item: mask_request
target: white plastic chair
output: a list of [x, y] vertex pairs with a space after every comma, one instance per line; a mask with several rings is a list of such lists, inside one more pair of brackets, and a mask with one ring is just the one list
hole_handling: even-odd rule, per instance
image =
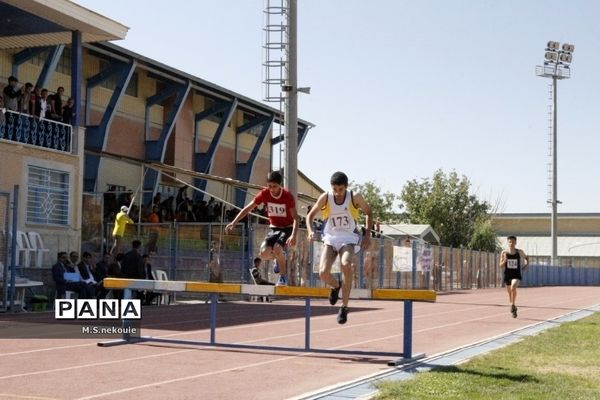
[[29, 244], [36, 254], [35, 263], [35, 267], [43, 267], [43, 259], [44, 253], [48, 252], [51, 250], [44, 247], [43, 241], [40, 234], [31, 230], [27, 235], [29, 239]]
[[[29, 267], [31, 260], [31, 253], [35, 252], [30, 243], [28, 237], [26, 233], [22, 231], [17, 231], [17, 236], [16, 241], [17, 247], [17, 251], [23, 253], [23, 264], [19, 264], [19, 266], [24, 267]], [[20, 260], [20, 258], [17, 259]]]
[[[254, 295], [250, 295], [249, 297], [249, 301], [264, 302], [271, 302], [271, 298], [267, 295], [267, 296]], [[250, 276], [254, 285], [258, 285], [258, 281], [257, 283], [255, 276], [253, 274], [254, 267], [250, 268], [249, 267]]]
[[[159, 269], [155, 270], [152, 270], [152, 273], [154, 280], [163, 281], [169, 281], [167, 273], [163, 270], [157, 270]], [[166, 305], [170, 304], [170, 297], [169, 293], [160, 293], [160, 297], [158, 300], [158, 304], [166, 304]]]

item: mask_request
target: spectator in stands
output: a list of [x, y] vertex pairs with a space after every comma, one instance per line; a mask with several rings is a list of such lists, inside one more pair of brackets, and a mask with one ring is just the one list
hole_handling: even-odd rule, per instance
[[18, 80], [15, 76], [10, 76], [8, 80], [9, 84], [3, 89], [3, 93], [5, 101], [6, 109], [17, 112], [19, 111], [19, 101], [23, 92], [17, 88]]
[[49, 115], [47, 115], [49, 119], [56, 121], [62, 121], [63, 102], [62, 97], [65, 88], [61, 86], [57, 88], [56, 94], [48, 96], [48, 100], [50, 104], [50, 111]]
[[67, 101], [66, 105], [62, 108], [62, 122], [66, 124], [73, 124], [75, 115], [74, 102], [74, 98], [70, 97]]
[[[209, 263], [208, 267], [209, 273], [209, 282], [214, 283], [224, 283], [220, 262], [220, 248], [216, 241], [212, 241], [211, 246], [209, 252]], [[224, 296], [220, 293], [218, 297], [218, 301], [224, 302], [225, 300]]]
[[122, 243], [127, 224], [132, 224], [135, 222], [128, 216], [129, 210], [128, 206], [122, 205], [119, 213], [118, 213], [115, 218], [114, 228], [112, 233], [114, 242], [112, 247], [110, 251], [111, 254], [114, 254], [114, 251], [120, 252], [121, 250]]
[[[150, 256], [147, 254], [142, 255], [144, 275], [144, 279], [150, 280], [154, 280], [154, 277], [152, 273], [152, 266], [150, 262]], [[149, 291], [143, 291], [142, 301], [143, 305], [148, 305], [152, 304], [153, 299], [159, 294]]]
[[57, 256], [57, 263], [52, 266], [52, 276], [56, 286], [57, 294], [57, 298], [64, 298], [66, 291], [72, 291], [78, 293], [78, 297], [83, 299], [88, 298], [92, 298], [92, 295], [89, 291], [88, 286], [79, 280], [77, 280], [77, 275], [65, 275], [65, 273], [71, 272], [67, 266], [69, 259], [66, 252], [60, 251]]
[[220, 254], [219, 247], [215, 241], [211, 241], [211, 246], [209, 252], [209, 282], [219, 283], [223, 283], [223, 275], [221, 270], [220, 261]]
[[[122, 269], [122, 262], [125, 256], [123, 253], [118, 253], [115, 258], [115, 261], [109, 265], [108, 270], [108, 277], [117, 278], [123, 278]], [[123, 290], [117, 290], [113, 289], [113, 298], [118, 299], [123, 299]]]
[[48, 90], [44, 88], [41, 90], [39, 98], [36, 95], [35, 106], [35, 116], [39, 117], [39, 118], [43, 119], [50, 115], [51, 109], [51, 105], [48, 99]]
[[98, 283], [95, 278], [93, 274], [92, 267], [92, 255], [88, 252], [83, 252], [81, 261], [77, 265], [78, 270], [82, 280], [82, 282], [88, 286], [89, 291], [95, 298], [98, 287]]
[[261, 257], [256, 257], [254, 260], [254, 266], [251, 270], [251, 273], [253, 277], [256, 284], [259, 285], [275, 285], [275, 284], [265, 279], [263, 279], [260, 273], [260, 268], [262, 261]]
[[33, 109], [31, 108], [31, 104], [30, 104], [33, 93], [33, 84], [29, 82], [27, 82], [24, 87], [22, 91], [22, 93], [20, 101], [20, 112], [27, 114], [33, 114]]
[[140, 252], [141, 250], [141, 242], [138, 240], [134, 240], [132, 243], [132, 249], [127, 253], [125, 255], [122, 262], [121, 271], [125, 278], [136, 279], [144, 279], [145, 275], [144, 270], [144, 266], [142, 256]]
[[98, 283], [98, 287], [97, 298], [105, 298], [108, 292], [103, 285], [103, 280], [107, 277], [111, 262], [111, 253], [105, 252], [103, 256], [102, 261], [99, 262], [93, 267], [92, 272], [95, 279]]
[[118, 253], [115, 258], [114, 262], [109, 265], [108, 270], [108, 277], [120, 278], [124, 277], [122, 273], [122, 262], [125, 256], [124, 253]]
[[[157, 252], [157, 244], [159, 233], [158, 226], [149, 226], [149, 237], [147, 245], [147, 252], [154, 254]], [[160, 219], [158, 215], [158, 206], [154, 205], [151, 212], [148, 216], [147, 221], [152, 224], [156, 224], [160, 223]]]
[[79, 261], [79, 256], [78, 252], [72, 250], [69, 254], [69, 258], [68, 260], [67, 267], [70, 271], [68, 272], [74, 272], [79, 273], [77, 265]]
[[35, 116], [36, 114], [36, 108], [37, 102], [41, 96], [40, 91], [41, 93], [41, 89], [38, 87], [40, 86], [35, 85], [32, 92], [30, 96], [29, 105], [29, 111], [30, 115]]
[[155, 206], [160, 207], [161, 199], [162, 195], [160, 192], [156, 192], [156, 193], [152, 199], [152, 205]]

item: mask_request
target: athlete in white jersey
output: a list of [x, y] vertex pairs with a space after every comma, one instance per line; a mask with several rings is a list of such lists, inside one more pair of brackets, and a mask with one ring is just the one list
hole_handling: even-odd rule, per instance
[[356, 220], [358, 217], [358, 210], [354, 204], [354, 196], [352, 191], [346, 190], [341, 204], [337, 203], [336, 197], [333, 191], [328, 193], [326, 203], [321, 210], [324, 223], [323, 234], [323, 242], [327, 245], [332, 246], [338, 253], [344, 245], [357, 245], [360, 241], [361, 236], [358, 233]]
[[[342, 288], [342, 305], [337, 316], [337, 322], [343, 324], [347, 321], [348, 303], [352, 286], [353, 270], [355, 263], [355, 246], [360, 243], [361, 236], [358, 232], [356, 220], [360, 209], [366, 216], [367, 233], [371, 231], [372, 225], [371, 209], [360, 194], [355, 194], [347, 190], [348, 178], [343, 172], [337, 172], [332, 175], [330, 182], [332, 190], [321, 195], [307, 216], [307, 227], [309, 239], [312, 240], [314, 236], [313, 221], [317, 212], [322, 211], [325, 226], [323, 232], [324, 249], [322, 253], [319, 272], [321, 280], [332, 287], [329, 298], [330, 304], [335, 305], [339, 297], [339, 292]], [[339, 282], [331, 275], [331, 269], [335, 260], [339, 254], [343, 279]], [[370, 233], [363, 237], [362, 244], [363, 248], [367, 248], [370, 243]]]

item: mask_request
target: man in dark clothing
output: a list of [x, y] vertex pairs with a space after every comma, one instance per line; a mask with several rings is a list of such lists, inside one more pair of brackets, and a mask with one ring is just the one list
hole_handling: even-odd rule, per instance
[[17, 112], [19, 111], [19, 106], [18, 106], [20, 98], [22, 94], [22, 90], [17, 88], [18, 80], [15, 76], [10, 76], [8, 80], [9, 84], [3, 89], [4, 98], [6, 107], [9, 110]]
[[77, 268], [82, 279], [83, 283], [87, 285], [90, 292], [95, 298], [98, 287], [98, 283], [95, 278], [93, 274], [92, 265], [92, 255], [88, 252], [83, 252], [81, 262], [77, 263]]
[[58, 298], [64, 298], [66, 291], [78, 292], [78, 297], [83, 299], [92, 298], [92, 294], [90, 293], [86, 284], [80, 281], [66, 280], [64, 274], [67, 272], [73, 272], [67, 266], [68, 257], [66, 252], [59, 252], [57, 256], [57, 263], [52, 266], [52, 275], [56, 286]]
[[142, 256], [140, 253], [141, 247], [141, 242], [138, 240], [134, 240], [132, 243], [132, 250], [125, 254], [124, 258], [121, 264], [122, 266], [121, 272], [125, 278], [136, 279], [144, 279], [145, 275], [144, 270], [144, 266]]
[[[147, 253], [142, 256], [143, 261], [144, 275], [144, 279], [150, 280], [154, 280], [154, 277], [152, 273], [152, 267], [150, 261], [150, 257]], [[145, 291], [143, 296], [141, 296], [142, 301], [144, 305], [150, 305], [155, 297], [159, 295], [155, 293], [150, 291]]]

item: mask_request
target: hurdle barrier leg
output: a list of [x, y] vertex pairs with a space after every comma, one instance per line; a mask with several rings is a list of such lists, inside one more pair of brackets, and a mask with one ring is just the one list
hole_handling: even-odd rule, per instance
[[[102, 347], [106, 347], [139, 342], [144, 340], [139, 336], [131, 337], [130, 329], [133, 325], [131, 320], [124, 318], [121, 321], [121, 325], [123, 330], [123, 334], [121, 339], [97, 343], [98, 346]], [[123, 299], [132, 299], [132, 289], [126, 288], [123, 292]], [[139, 325], [137, 328], [140, 329]]]
[[412, 354], [412, 332], [413, 326], [412, 322], [413, 316], [413, 300], [404, 300], [404, 306], [403, 339], [403, 357], [400, 359], [388, 361], [388, 366], [395, 366], [407, 363], [425, 357], [425, 353]]
[[210, 293], [210, 306], [209, 310], [210, 314], [210, 344], [213, 345], [216, 343], [216, 319], [217, 307], [218, 297], [217, 293]]
[[403, 357], [409, 359], [412, 357], [412, 300], [404, 300], [404, 321], [403, 344]]

